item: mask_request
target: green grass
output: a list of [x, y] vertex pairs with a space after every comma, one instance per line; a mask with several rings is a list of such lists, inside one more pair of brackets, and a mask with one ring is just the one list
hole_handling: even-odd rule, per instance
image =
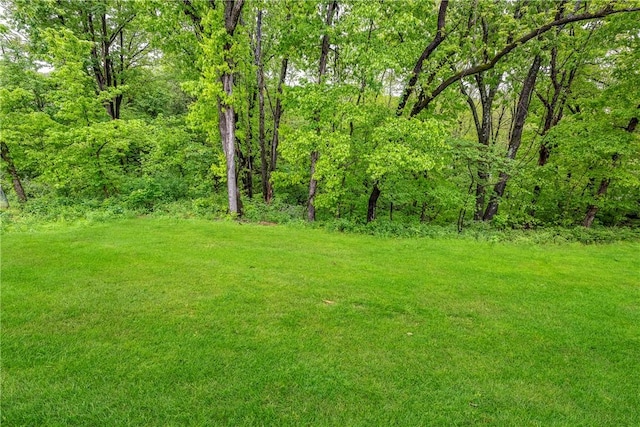
[[640, 425], [640, 244], [578, 245], [531, 245], [435, 239], [391, 239], [333, 233], [302, 228], [214, 222], [143, 218], [88, 226], [3, 234], [2, 241], [1, 347], [2, 353], [1, 426], [318, 425], [344, 426], [401, 425], [541, 425], [627, 426]]

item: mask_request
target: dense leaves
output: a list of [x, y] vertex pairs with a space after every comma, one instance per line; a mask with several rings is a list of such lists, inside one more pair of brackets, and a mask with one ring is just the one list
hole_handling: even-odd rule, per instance
[[0, 146], [2, 154], [2, 189], [18, 212], [45, 200], [93, 201], [148, 211], [180, 200], [197, 214], [203, 206], [213, 212], [256, 213], [258, 195], [273, 207], [311, 219], [341, 218], [354, 224], [380, 220], [383, 208], [394, 222], [427, 222], [464, 227], [474, 220], [505, 226], [637, 225], [640, 215], [640, 13], [634, 1], [498, 1], [454, 2], [394, 1], [253, 1], [185, 0], [181, 2], [100, 0], [85, 1], [3, 0], [0, 75]]

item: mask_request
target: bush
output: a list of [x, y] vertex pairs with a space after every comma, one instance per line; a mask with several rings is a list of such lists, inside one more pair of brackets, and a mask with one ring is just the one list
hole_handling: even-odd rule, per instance
[[[607, 243], [624, 240], [640, 241], [640, 229], [631, 227], [596, 227], [587, 229], [583, 227], [545, 227], [526, 229], [509, 227], [503, 217], [493, 223], [471, 222], [460, 233], [454, 225], [443, 226], [409, 221], [393, 221], [381, 218], [369, 223], [357, 219], [339, 218], [311, 223], [304, 221], [305, 207], [300, 205], [291, 205], [276, 197], [271, 204], [265, 204], [261, 199], [245, 200], [243, 221], [285, 224], [303, 224], [307, 227], [320, 228], [335, 232], [366, 234], [377, 236], [407, 238], [470, 239], [491, 242], [511, 242], [529, 244], [562, 244], [576, 242], [587, 244]], [[60, 224], [101, 222], [143, 214], [176, 218], [189, 218], [196, 217], [210, 219], [227, 217], [227, 205], [226, 194], [218, 193], [211, 196], [192, 199], [180, 198], [173, 200], [181, 191], [179, 185], [163, 184], [154, 180], [138, 180], [138, 184], [149, 184], [134, 189], [125, 196], [102, 199], [76, 199], [51, 195], [31, 199], [23, 205], [15, 204], [8, 210], [0, 214], [3, 230], [28, 230]]]
[[282, 224], [296, 222], [300, 222], [304, 217], [304, 206], [286, 204], [282, 199], [275, 197], [269, 205], [260, 199], [249, 200], [244, 202], [243, 211], [243, 219], [254, 222], [266, 222]]
[[482, 222], [469, 224], [461, 233], [453, 226], [442, 226], [418, 223], [407, 223], [384, 220], [377, 220], [367, 224], [359, 223], [345, 219], [335, 219], [311, 225], [332, 231], [373, 235], [387, 237], [469, 239], [491, 242], [506, 242], [540, 244], [560, 244], [576, 242], [586, 244], [608, 243], [625, 240], [634, 241], [640, 241], [640, 229], [635, 228], [615, 227], [607, 228], [603, 227], [591, 228], [578, 227], [570, 228], [557, 227], [530, 229], [518, 229], [508, 228], [503, 224], [494, 225]]
[[157, 205], [183, 199], [188, 190], [184, 182], [177, 178], [173, 177], [144, 177], [130, 181], [129, 193], [125, 196], [126, 204], [130, 209], [139, 210], [146, 212], [153, 212]]

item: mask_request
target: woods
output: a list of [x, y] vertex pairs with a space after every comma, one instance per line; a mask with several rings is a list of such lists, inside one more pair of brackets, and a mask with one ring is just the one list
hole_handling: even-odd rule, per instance
[[356, 223], [387, 221], [465, 226], [480, 221], [504, 227], [577, 226], [637, 226], [640, 217], [640, 4], [636, 1], [519, 0], [431, 1], [342, 1], [185, 0], [179, 1], [71, 0], [2, 0], [0, 83], [1, 184], [11, 208], [26, 212], [57, 205], [84, 204], [150, 211], [166, 203], [179, 203], [193, 210], [225, 211], [239, 217], [247, 208], [282, 209], [308, 221], [342, 219]]

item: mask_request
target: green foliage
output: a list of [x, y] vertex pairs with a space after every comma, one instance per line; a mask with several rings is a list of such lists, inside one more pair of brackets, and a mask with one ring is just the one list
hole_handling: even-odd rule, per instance
[[[327, 1], [247, 2], [233, 37], [224, 28], [224, 8], [205, 0], [163, 2], [4, 0], [0, 40], [0, 138], [8, 154], [2, 162], [2, 187], [14, 201], [13, 180], [21, 179], [30, 203], [43, 197], [65, 217], [70, 199], [82, 204], [114, 203], [127, 211], [157, 214], [164, 212], [223, 215], [226, 161], [220, 145], [219, 107], [232, 106], [237, 116], [235, 148], [238, 174], [248, 219], [270, 221], [297, 218], [308, 201], [312, 152], [319, 154], [315, 168], [317, 217], [346, 229], [363, 223], [372, 187], [380, 188], [378, 227], [392, 231], [426, 224], [469, 229], [471, 218], [489, 202], [501, 173], [509, 178], [491, 227], [502, 231], [523, 227], [572, 227], [583, 222], [588, 209], [597, 209], [595, 225], [637, 225], [640, 202], [640, 144], [637, 131], [625, 130], [638, 115], [640, 42], [637, 13], [617, 13], [600, 20], [587, 20], [556, 27], [510, 51], [491, 68], [455, 81], [414, 118], [407, 120], [413, 105], [432, 96], [432, 91], [469, 66], [486, 64], [512, 41], [558, 18], [604, 9], [607, 1], [575, 3], [504, 1], [449, 2], [442, 34], [444, 38], [431, 53], [424, 49], [437, 37], [438, 2], [410, 1], [396, 2], [340, 1], [331, 26], [326, 24]], [[534, 55], [543, 59], [525, 123], [521, 147], [515, 160], [505, 158], [518, 95]], [[262, 10], [262, 63], [265, 81], [264, 140], [260, 146], [257, 82], [257, 11]], [[481, 145], [470, 105], [481, 120], [481, 98], [494, 87], [489, 144]], [[250, 199], [263, 185], [261, 152], [264, 148], [274, 207]], [[275, 171], [270, 170], [277, 100], [283, 104]], [[325, 34], [330, 41], [324, 77], [319, 79], [321, 44]], [[220, 76], [233, 71], [233, 92], [222, 91]], [[398, 102], [407, 88], [412, 90], [406, 107], [398, 118]], [[541, 146], [549, 151], [546, 165], [537, 166]], [[632, 1], [618, 1], [610, 7], [618, 9], [635, 6]], [[407, 87], [416, 66], [419, 70], [414, 87]], [[284, 60], [289, 66], [283, 83], [279, 79]], [[64, 204], [53, 203], [47, 196], [64, 198]], [[546, 123], [550, 109], [554, 113], [549, 127]]]
[[42, 179], [65, 195], [77, 194], [83, 196], [109, 195], [120, 192], [125, 179], [125, 172], [131, 162], [136, 162], [136, 157], [149, 145], [147, 130], [143, 122], [134, 120], [128, 121], [119, 120], [91, 124], [90, 126], [67, 129], [52, 133], [46, 148], [51, 151], [50, 165], [42, 174]]
[[[324, 221], [319, 227], [327, 230], [355, 234], [363, 234], [388, 238], [416, 238], [439, 239], [470, 240], [495, 243], [501, 242], [506, 243], [540, 245], [564, 245], [572, 243], [589, 244], [604, 244], [623, 241], [636, 242], [640, 240], [640, 233], [637, 228], [625, 227], [599, 227], [593, 228], [575, 227], [571, 228], [563, 227], [553, 227], [530, 229], [503, 227], [497, 227], [493, 224], [476, 223], [465, 227], [461, 233], [452, 225], [440, 225], [412, 223], [379, 219], [370, 223], [356, 222], [344, 218]], [[501, 221], [499, 216], [497, 222]]]
[[152, 133], [148, 136], [151, 140], [151, 145], [142, 158], [142, 174], [149, 177], [163, 177], [182, 181], [186, 189], [184, 196], [193, 197], [200, 197], [209, 193], [214, 183], [214, 177], [211, 172], [210, 167], [214, 160], [217, 151], [206, 142], [204, 136], [187, 128], [183, 119], [159, 117], [153, 122]]
[[299, 205], [293, 205], [286, 203], [281, 197], [277, 197], [268, 204], [256, 199], [249, 201], [244, 205], [244, 212], [243, 219], [251, 223], [255, 223], [272, 226], [279, 224], [302, 224], [304, 216], [304, 208]]
[[164, 67], [160, 70], [154, 69], [144, 69], [139, 71], [133, 82], [129, 84], [129, 88], [135, 87], [136, 91], [130, 90], [128, 93], [130, 110], [125, 110], [123, 117], [129, 118], [129, 114], [135, 118], [146, 119], [148, 118], [155, 119], [160, 116], [169, 117], [179, 117], [187, 113], [187, 109], [190, 102], [190, 98], [180, 87], [180, 83], [177, 77], [169, 70]]
[[442, 124], [434, 120], [419, 121], [402, 118], [394, 118], [388, 120], [373, 130], [372, 135], [373, 151], [365, 157], [368, 164], [367, 172], [372, 180], [381, 181], [381, 188], [394, 193], [403, 191], [400, 187], [404, 184], [410, 185], [419, 182], [419, 176], [425, 176], [427, 172], [435, 168], [443, 168], [448, 146], [445, 143], [446, 134]]

